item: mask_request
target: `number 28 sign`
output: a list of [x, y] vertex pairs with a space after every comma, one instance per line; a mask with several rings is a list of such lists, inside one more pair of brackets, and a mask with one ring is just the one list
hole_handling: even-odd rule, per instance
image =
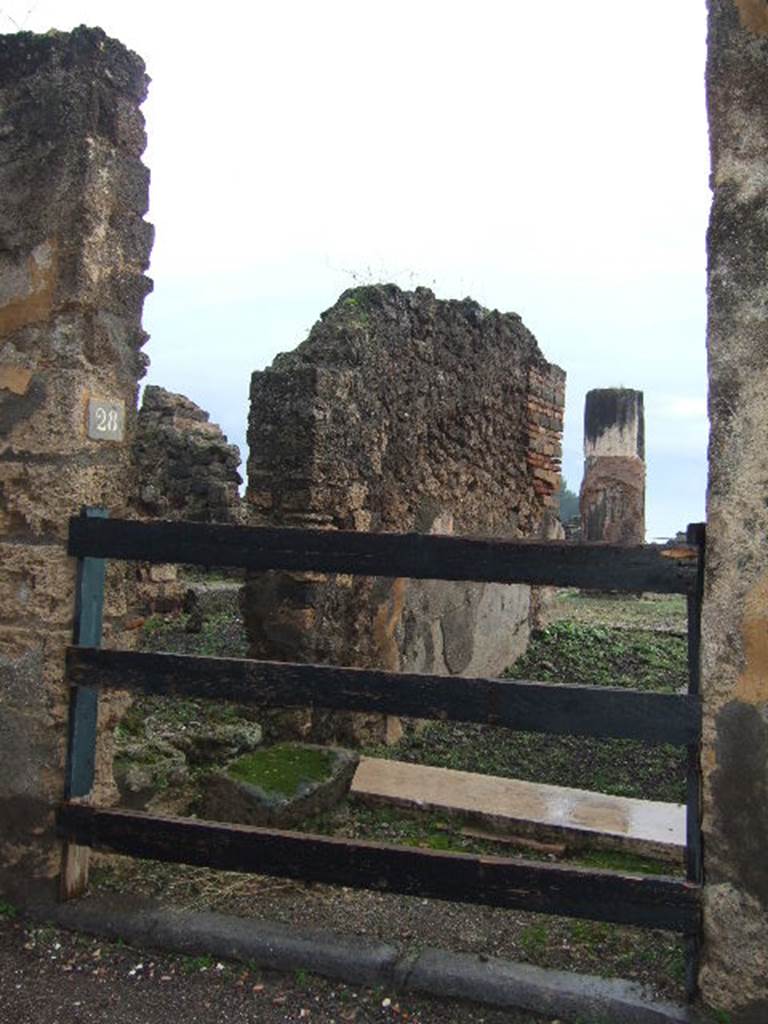
[[88, 411], [88, 437], [95, 440], [105, 440], [122, 441], [124, 436], [125, 412], [124, 402], [118, 401], [95, 399], [91, 398], [89, 402]]

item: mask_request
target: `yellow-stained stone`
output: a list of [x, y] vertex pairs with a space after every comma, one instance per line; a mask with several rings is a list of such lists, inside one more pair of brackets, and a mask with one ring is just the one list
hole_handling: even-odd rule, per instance
[[0, 365], [0, 389], [6, 390], [20, 396], [25, 395], [32, 377], [32, 372], [29, 368], [16, 365], [9, 365]]
[[754, 33], [761, 35], [768, 35], [768, 4], [763, 0], [735, 0], [743, 26]]

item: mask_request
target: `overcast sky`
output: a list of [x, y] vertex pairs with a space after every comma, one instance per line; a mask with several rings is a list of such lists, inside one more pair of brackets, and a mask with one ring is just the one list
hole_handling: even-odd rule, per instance
[[705, 233], [710, 199], [704, 91], [705, 0], [646, 0], [641, 4], [609, 0], [376, 0], [222, 0], [214, 4], [108, 0], [0, 0], [0, 30], [99, 25], [143, 56], [153, 83], [145, 106], [149, 143], [145, 158], [152, 174], [150, 218], [157, 230], [151, 268], [156, 290], [144, 307], [151, 369], [146, 381], [186, 394], [209, 411], [244, 455], [249, 375], [301, 341], [316, 318], [347, 286], [378, 281], [430, 286], [441, 298], [473, 297], [487, 307], [520, 313], [547, 357], [568, 372], [564, 473], [573, 490], [581, 483], [583, 394], [592, 387], [630, 386], [645, 391], [648, 470], [647, 520], [649, 540], [703, 519], [706, 469]]

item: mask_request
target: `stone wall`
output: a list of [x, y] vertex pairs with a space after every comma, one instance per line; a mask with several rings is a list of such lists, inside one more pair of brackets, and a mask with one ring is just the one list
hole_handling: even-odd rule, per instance
[[709, 230], [708, 320], [710, 447], [703, 641], [705, 940], [701, 985], [706, 1002], [726, 1012], [732, 1024], [761, 1024], [768, 1019], [768, 631], [768, 262], [768, 5], [760, 0], [709, 0], [708, 99], [714, 197]]
[[643, 544], [645, 540], [645, 473], [643, 393], [634, 389], [593, 389], [586, 394], [584, 424], [584, 445], [585, 467], [580, 495], [581, 539], [588, 541], [603, 541], [616, 544]]
[[[63, 652], [72, 638], [75, 562], [66, 554], [67, 520], [86, 506], [102, 506], [115, 516], [123, 513], [133, 486], [131, 464], [137, 382], [144, 372], [142, 304], [151, 284], [145, 276], [153, 230], [142, 218], [147, 208], [148, 172], [139, 159], [146, 143], [140, 106], [148, 86], [142, 61], [99, 30], [81, 28], [66, 34], [0, 36], [0, 501], [0, 889], [13, 894], [59, 869], [59, 850], [52, 833], [54, 805], [62, 799], [68, 698], [63, 678]], [[115, 644], [125, 610], [125, 570], [117, 565], [108, 574], [105, 633]], [[102, 702], [102, 715], [110, 717], [110, 703]], [[101, 764], [110, 761], [109, 751], [102, 751]]]
[[[486, 311], [473, 301], [440, 301], [426, 288], [407, 293], [390, 284], [348, 290], [321, 318], [304, 343], [252, 377], [247, 502], [249, 521], [255, 524], [403, 532], [410, 531], [524, 537], [551, 535], [556, 523], [564, 391], [564, 372], [546, 362], [533, 337], [517, 315]], [[429, 672], [493, 674], [503, 670], [525, 647], [529, 633], [530, 593], [527, 587], [472, 585], [279, 573], [256, 577], [246, 586], [246, 620], [253, 656]]]
[[239, 475], [240, 454], [237, 447], [229, 444], [219, 426], [209, 421], [209, 414], [183, 395], [172, 393], [160, 387], [150, 385], [145, 387], [138, 419], [134, 451], [138, 481], [137, 512], [142, 517], [164, 519], [185, 519], [200, 522], [236, 523], [240, 520]]
[[[210, 422], [208, 413], [186, 397], [149, 384], [144, 390], [134, 445], [134, 457], [138, 493], [134, 504], [136, 513], [140, 518], [181, 519], [202, 522], [240, 523], [242, 517], [239, 486], [242, 481], [238, 471], [240, 456], [237, 446], [230, 445], [219, 426]], [[189, 600], [189, 588], [181, 582], [178, 565], [136, 563], [135, 607], [138, 614], [175, 612]]]

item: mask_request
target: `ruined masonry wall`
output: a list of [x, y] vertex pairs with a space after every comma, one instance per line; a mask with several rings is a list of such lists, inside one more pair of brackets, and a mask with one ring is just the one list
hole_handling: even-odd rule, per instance
[[235, 523], [240, 519], [239, 476], [240, 453], [236, 445], [230, 445], [218, 425], [210, 422], [208, 413], [184, 395], [172, 393], [158, 386], [148, 385], [144, 390], [138, 419], [134, 450], [139, 489], [138, 512], [143, 518], [184, 519], [199, 522]]
[[704, 867], [705, 871], [703, 996], [710, 1005], [727, 1013], [732, 1024], [756, 1024], [768, 1020], [768, 619], [768, 264], [768, 5], [761, 0], [710, 0], [707, 82], [714, 197], [709, 229], [708, 320], [710, 447], [702, 666], [704, 717]]
[[[66, 553], [67, 520], [84, 506], [103, 506], [114, 516], [123, 513], [132, 487], [131, 454], [137, 383], [144, 372], [142, 304], [152, 284], [145, 276], [153, 230], [143, 219], [147, 208], [148, 172], [139, 159], [146, 143], [140, 106], [148, 88], [142, 60], [97, 29], [79, 28], [70, 34], [0, 36], [0, 475], [0, 890], [13, 894], [58, 870], [59, 848], [52, 835], [54, 806], [62, 797], [68, 701], [63, 676], [63, 649], [72, 639], [75, 563]], [[126, 421], [122, 440], [92, 440], [87, 433], [89, 399], [123, 403]], [[126, 609], [125, 570], [115, 565], [108, 575], [105, 634], [114, 643]], [[106, 718], [111, 713], [108, 701], [101, 706]]]
[[[546, 535], [555, 524], [564, 392], [564, 372], [548, 363], [517, 315], [486, 311], [473, 301], [440, 301], [426, 288], [407, 293], [390, 284], [349, 290], [321, 318], [304, 343], [252, 377], [247, 504], [251, 523], [336, 529], [532, 537]], [[529, 628], [529, 588], [342, 578], [280, 573], [255, 578], [248, 584], [244, 609], [253, 656], [472, 675], [499, 672], [526, 646]]]
[[[184, 395], [172, 393], [158, 386], [149, 385], [144, 389], [134, 445], [134, 459], [138, 483], [137, 514], [143, 518], [189, 520], [199, 522], [239, 523], [242, 517], [239, 485], [242, 481], [238, 471], [240, 456], [237, 446], [230, 445], [219, 426], [209, 421], [209, 414]], [[178, 565], [137, 564], [136, 608], [138, 612], [170, 612], [182, 606], [188, 589], [180, 580]]]

